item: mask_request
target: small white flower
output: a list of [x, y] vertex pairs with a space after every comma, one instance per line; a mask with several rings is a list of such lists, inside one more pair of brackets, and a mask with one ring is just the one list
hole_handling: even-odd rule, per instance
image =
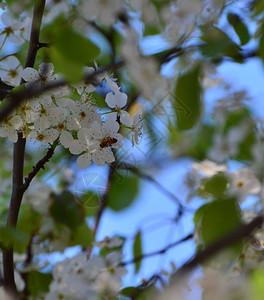
[[43, 142], [52, 143], [58, 138], [59, 134], [57, 130], [52, 128], [51, 129], [47, 129], [43, 131], [38, 131], [33, 129], [28, 135], [27, 138], [27, 140], [31, 140], [34, 139], [40, 142]]
[[107, 163], [111, 163], [115, 161], [115, 158], [111, 149], [112, 148], [120, 148], [122, 145], [121, 141], [123, 136], [118, 133], [119, 127], [119, 123], [107, 120], [103, 125], [97, 121], [93, 122], [90, 128], [80, 128], [77, 134], [78, 139], [72, 141], [69, 146], [69, 151], [73, 154], [82, 154], [78, 157], [77, 162], [79, 168], [84, 169], [90, 166], [92, 160], [96, 165], [101, 166]]
[[65, 108], [60, 108], [56, 106], [53, 102], [48, 103], [42, 102], [41, 104], [39, 101], [38, 105], [36, 101], [36, 103], [32, 109], [34, 111], [35, 115], [35, 119], [34, 124], [35, 128], [39, 131], [49, 128], [51, 126], [57, 126], [60, 122], [61, 119], [65, 119], [67, 114], [67, 112]]
[[49, 81], [54, 81], [59, 79], [61, 77], [57, 74], [53, 75], [54, 69], [54, 68], [53, 64], [49, 63], [41, 63], [39, 67], [39, 71], [36, 70], [32, 68], [28, 67], [23, 70], [21, 75], [23, 79], [27, 82], [32, 84], [33, 82], [38, 85], [46, 84]]
[[73, 128], [71, 129], [78, 129], [82, 127], [89, 128], [93, 122], [97, 121], [98, 122], [102, 121], [100, 116], [97, 112], [95, 107], [91, 105], [87, 104], [75, 103], [70, 103], [70, 108], [73, 114], [68, 116], [68, 122], [72, 124]]
[[118, 115], [120, 118], [120, 122], [125, 125], [129, 125], [130, 123], [130, 117], [129, 113], [121, 109], [126, 105], [127, 101], [127, 95], [124, 93], [113, 94], [112, 92], [109, 92], [106, 96], [105, 100], [108, 106], [116, 110], [116, 112], [110, 113], [108, 116], [114, 120], [116, 120]]
[[117, 236], [115, 236], [111, 238], [107, 237], [105, 237], [105, 239], [103, 241], [99, 242], [94, 242], [94, 246], [95, 245], [102, 248], [109, 248], [120, 247], [123, 243], [123, 239], [122, 239]]
[[21, 25], [20, 32], [21, 32], [24, 39], [28, 41], [30, 40], [31, 27], [32, 23], [32, 19], [30, 17], [26, 17], [23, 21], [23, 23]]
[[90, 131], [86, 128], [80, 128], [77, 134], [78, 138], [77, 140], [73, 140], [73, 141], [69, 143], [69, 151], [73, 154], [79, 154], [85, 152], [85, 153], [79, 156], [77, 160], [77, 164], [80, 169], [85, 169], [89, 167], [91, 163], [91, 152], [93, 149], [93, 145], [91, 141]]
[[104, 73], [104, 78], [106, 81], [110, 89], [116, 94], [120, 93], [120, 88], [115, 81], [115, 79], [108, 77], [110, 76], [106, 73]]
[[8, 83], [13, 86], [18, 86], [20, 83], [21, 77], [21, 73], [23, 69], [19, 61], [16, 57], [12, 55], [7, 57], [3, 60], [0, 63], [0, 75], [3, 81], [4, 81]]
[[98, 22], [104, 25], [108, 26], [112, 25], [116, 22], [118, 15], [122, 10], [123, 4], [121, 0], [107, 0], [109, 1], [101, 0], [97, 0], [99, 1], [95, 2], [92, 0], [85, 0], [79, 7], [79, 11], [82, 16], [87, 20], [92, 20], [97, 19]]
[[243, 201], [247, 195], [257, 195], [261, 190], [261, 185], [259, 181], [256, 177], [251, 169], [247, 168], [242, 168], [230, 174], [231, 185], [229, 191], [231, 195], [234, 195], [238, 197], [240, 201]]
[[223, 172], [227, 170], [227, 167], [224, 165], [219, 165], [209, 160], [205, 160], [200, 163], [196, 163], [196, 162], [191, 163], [192, 166], [195, 171], [201, 173], [206, 177], [210, 177], [218, 173], [219, 172]]
[[5, 35], [11, 43], [18, 44], [18, 45], [22, 43], [23, 41], [23, 40], [20, 36], [21, 23], [15, 22], [15, 21], [11, 15], [9, 13], [5, 12], [1, 14], [1, 20], [4, 26], [5, 26], [2, 30], [0, 34], [1, 35]]
[[112, 148], [118, 148], [122, 147], [121, 141], [123, 137], [118, 133], [119, 127], [119, 123], [109, 120], [107, 120], [102, 126], [98, 122], [94, 122], [91, 126], [90, 132], [93, 139], [94, 146], [94, 150], [92, 152], [92, 159], [96, 165], [101, 166], [105, 163], [111, 163], [115, 161], [115, 158], [111, 149]]
[[17, 134], [18, 130], [22, 127], [23, 123], [22, 119], [17, 115], [11, 115], [5, 119], [0, 125], [0, 136], [2, 137], [6, 137], [11, 141], [15, 143], [16, 142], [18, 138]]
[[[90, 93], [96, 90], [96, 88], [91, 82], [87, 81], [84, 80], [79, 83], [75, 84], [72, 84], [73, 87], [76, 88], [77, 91], [79, 95], [82, 95], [84, 93]], [[91, 74], [96, 70], [92, 67], [85, 66], [84, 69], [84, 77], [85, 77]]]
[[138, 111], [133, 117], [131, 131], [132, 129], [132, 146], [134, 146], [134, 144], [139, 144], [139, 139], [142, 135], [143, 131], [142, 111]]

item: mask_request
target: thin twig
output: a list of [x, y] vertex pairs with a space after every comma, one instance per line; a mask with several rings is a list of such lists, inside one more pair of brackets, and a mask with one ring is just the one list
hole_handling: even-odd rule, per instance
[[193, 238], [193, 234], [190, 234], [180, 240], [176, 241], [177, 242], [172, 243], [161, 249], [150, 253], [143, 254], [139, 256], [135, 257], [131, 260], [123, 262], [120, 263], [121, 266], [123, 266], [134, 263], [143, 259], [158, 255], [166, 253], [168, 250], [188, 240]]
[[27, 176], [24, 181], [24, 183], [20, 188], [23, 193], [26, 191], [34, 177], [35, 177], [40, 170], [40, 169], [44, 169], [44, 165], [48, 162], [53, 155], [56, 147], [58, 145], [58, 141], [55, 141], [52, 146], [48, 149], [47, 153], [43, 158], [39, 160], [35, 166], [33, 168], [32, 172], [30, 172]]

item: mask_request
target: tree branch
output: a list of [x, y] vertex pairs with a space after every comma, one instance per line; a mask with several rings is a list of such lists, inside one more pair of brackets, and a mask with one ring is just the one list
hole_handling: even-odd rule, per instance
[[[24, 191], [21, 188], [23, 181], [24, 156], [26, 140], [23, 137], [21, 131], [18, 135], [18, 141], [14, 144], [13, 159], [13, 170], [12, 189], [12, 193], [8, 213], [7, 226], [16, 227], [19, 211]], [[42, 1], [38, 1], [34, 9], [28, 53], [26, 60], [25, 67], [33, 67], [38, 49], [39, 39], [39, 34], [43, 12], [44, 12], [45, 0], [40, 0]], [[14, 279], [14, 271], [13, 250], [13, 246], [9, 249], [3, 251], [3, 258], [4, 280], [4, 286], [6, 290], [12, 293], [16, 297], [17, 291]], [[17, 105], [12, 108], [12, 99], [10, 99], [7, 104], [11, 109], [9, 112], [4, 108], [1, 112], [3, 120]]]
[[241, 226], [216, 241], [203, 250], [199, 252], [190, 260], [186, 263], [174, 274], [172, 278], [173, 280], [180, 279], [186, 272], [190, 271], [196, 267], [200, 264], [206, 261], [222, 250], [233, 244], [246, 238], [250, 236], [254, 230], [258, 228], [263, 224], [264, 220], [264, 215], [259, 215], [250, 222], [251, 223], [241, 225]]
[[21, 192], [23, 193], [26, 191], [34, 177], [35, 177], [40, 170], [40, 169], [44, 169], [44, 165], [48, 162], [53, 155], [56, 147], [57, 147], [58, 143], [58, 141], [55, 141], [52, 146], [48, 149], [47, 153], [43, 158], [39, 160], [35, 166], [33, 167], [33, 171], [29, 173], [27, 177], [25, 179], [24, 183], [20, 188]]

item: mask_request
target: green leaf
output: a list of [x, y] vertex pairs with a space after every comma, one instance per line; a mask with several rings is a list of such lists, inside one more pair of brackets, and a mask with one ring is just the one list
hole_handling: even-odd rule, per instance
[[81, 196], [78, 200], [81, 205], [85, 208], [85, 214], [87, 217], [94, 216], [97, 211], [100, 204], [100, 201], [101, 197], [98, 193], [97, 195], [91, 191], [88, 191], [88, 192], [82, 195]]
[[219, 173], [209, 178], [204, 178], [201, 183], [201, 186], [199, 190], [199, 196], [206, 198], [220, 198], [224, 196], [228, 186], [229, 182], [227, 178], [223, 173]]
[[262, 13], [264, 10], [264, 1], [262, 0], [254, 0], [253, 3], [253, 11], [255, 16], [257, 16], [257, 15]]
[[253, 158], [252, 151], [252, 146], [255, 145], [256, 141], [256, 137], [255, 132], [256, 131], [252, 130], [248, 132], [239, 146], [239, 150], [235, 157], [238, 160], [248, 160], [248, 161], [252, 159]]
[[50, 211], [51, 215], [56, 222], [64, 225], [68, 227], [73, 231], [84, 222], [84, 208], [78, 203], [73, 194], [68, 191], [64, 191], [60, 194], [52, 194], [52, 203], [50, 207]]
[[199, 120], [201, 116], [202, 106], [200, 94], [201, 90], [199, 79], [199, 75], [200, 71], [198, 66], [196, 68], [179, 76], [176, 86], [175, 93], [175, 103], [174, 107], [177, 118], [177, 125], [178, 129], [183, 130], [187, 130], [192, 128]]
[[26, 10], [27, 10], [33, 7], [39, 0], [27, 0], [23, 1], [15, 0], [7, 0], [5, 1], [8, 7], [8, 9], [15, 17], [19, 18], [22, 13]]
[[200, 38], [203, 42], [204, 43], [200, 46], [200, 50], [202, 54], [206, 57], [217, 59], [221, 59], [223, 57], [221, 56], [226, 56], [230, 57], [235, 60], [240, 60], [240, 50], [239, 46], [230, 39], [223, 31], [216, 27], [212, 26], [203, 26], [205, 27], [201, 27], [202, 35]]
[[71, 27], [67, 25], [67, 21], [62, 18], [63, 17], [58, 17], [54, 22], [53, 26], [49, 25], [43, 31], [43, 36], [47, 38], [51, 43], [50, 50], [49, 54], [54, 65], [56, 72], [61, 72], [68, 80], [73, 82], [77, 82], [81, 80], [83, 76], [83, 70], [84, 66], [88, 65], [99, 55], [100, 51], [98, 47], [87, 38], [75, 32]]
[[[142, 255], [142, 248], [141, 233], [142, 232], [138, 231], [135, 237], [133, 248], [133, 252], [134, 258], [138, 257]], [[139, 271], [141, 264], [142, 259], [140, 259], [135, 262], [135, 273], [137, 273]]]
[[145, 24], [144, 29], [144, 36], [147, 36], [156, 35], [160, 33], [160, 31], [157, 26], [156, 26]]
[[107, 205], [113, 210], [116, 211], [120, 211], [126, 208], [131, 205], [136, 196], [138, 192], [138, 187], [139, 181], [137, 177], [135, 176], [124, 176], [121, 172], [119, 173], [116, 172], [113, 177], [112, 184], [110, 188]]
[[19, 247], [21, 249], [26, 249], [30, 239], [30, 237], [28, 234], [16, 229], [11, 227], [1, 226], [0, 227], [0, 248], [7, 248], [11, 247], [15, 242]]
[[30, 296], [35, 297], [41, 294], [42, 293], [47, 293], [49, 290], [49, 286], [52, 281], [52, 275], [49, 273], [43, 273], [36, 271], [32, 271], [28, 273], [27, 280], [27, 285], [30, 295]]
[[264, 62], [264, 26], [262, 26], [261, 32], [261, 36], [259, 40], [259, 44], [258, 53], [260, 57], [261, 57], [263, 62]]
[[243, 23], [239, 15], [231, 13], [229, 13], [227, 17], [228, 21], [233, 27], [240, 40], [241, 45], [244, 45], [248, 43], [250, 39], [250, 37], [247, 26]]
[[249, 110], [245, 107], [244, 107], [230, 112], [226, 118], [225, 122], [224, 131], [225, 133], [232, 127], [238, 126], [242, 121], [247, 120], [249, 119], [251, 114]]
[[232, 231], [240, 225], [241, 215], [239, 207], [235, 199], [231, 198], [223, 200], [216, 200], [211, 202], [204, 205], [196, 211], [194, 218], [194, 222], [198, 233], [199, 239], [202, 245], [205, 246], [212, 244], [216, 240]]
[[120, 294], [124, 296], [129, 297], [129, 299], [134, 295], [140, 294], [141, 291], [142, 293], [142, 289], [140, 289], [136, 287], [127, 287], [123, 289], [120, 292]]
[[65, 77], [68, 80], [72, 82], [79, 82], [82, 80], [83, 76], [83, 65], [75, 62], [69, 59], [67, 61], [66, 59], [56, 48], [51, 46], [50, 49], [50, 54], [52, 61], [53, 64], [55, 68], [56, 72], [62, 73]]
[[74, 62], [78, 64], [86, 64], [94, 60], [100, 53], [99, 48], [87, 38], [73, 31], [70, 27], [66, 27], [57, 34], [56, 38], [53, 42], [53, 47], [66, 59], [65, 62], [66, 64], [68, 59], [69, 60]]
[[72, 233], [72, 245], [79, 245], [83, 247], [87, 247], [91, 246], [94, 240], [94, 236], [91, 230], [87, 225], [85, 222], [80, 226], [78, 227]]
[[263, 286], [264, 275], [263, 270], [256, 269], [258, 270], [255, 270], [251, 273], [250, 280], [251, 293], [250, 298], [252, 300], [261, 300], [263, 299], [264, 291], [264, 284]]

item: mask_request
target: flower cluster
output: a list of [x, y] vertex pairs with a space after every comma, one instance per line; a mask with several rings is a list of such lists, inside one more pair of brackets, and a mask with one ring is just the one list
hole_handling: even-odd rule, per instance
[[[138, 143], [138, 139], [142, 132], [142, 125], [141, 112], [139, 112], [131, 119], [129, 114], [124, 109], [127, 103], [127, 95], [121, 92], [115, 81], [105, 74], [99, 78], [107, 82], [112, 92], [107, 93], [105, 101], [111, 110], [101, 115], [92, 100], [92, 93], [96, 90], [96, 86], [83, 82], [70, 88], [66, 87], [45, 94], [25, 102], [12, 113], [5, 120], [0, 126], [0, 136], [6, 137], [13, 142], [17, 142], [17, 133], [22, 131], [23, 137], [30, 141], [37, 141], [51, 143], [58, 139], [61, 145], [68, 149], [72, 154], [79, 155], [77, 162], [78, 166], [83, 169], [89, 167], [92, 161], [99, 166], [114, 162], [115, 158], [112, 149], [123, 147], [122, 141], [124, 137], [120, 133], [121, 126], [124, 126], [130, 130], [132, 135], [132, 144]], [[35, 85], [41, 86], [60, 79], [60, 75], [54, 74], [54, 65], [45, 63], [40, 64], [38, 71], [32, 68], [28, 68], [21, 70], [15, 57], [10, 57], [17, 72], [15, 78], [10, 78], [10, 70], [4, 78], [9, 79], [8, 83], [16, 83], [18, 74], [26, 81], [26, 86]], [[74, 88], [79, 96], [75, 102], [70, 96]], [[94, 68], [85, 68], [84, 73], [93, 72]], [[107, 119], [103, 117], [107, 114]]]
[[45, 297], [46, 300], [63, 299], [71, 299], [82, 300], [87, 299], [87, 295], [89, 295], [89, 299], [99, 299], [102, 297], [109, 299], [112, 297], [116, 296], [119, 290], [122, 286], [122, 278], [128, 271], [123, 267], [119, 266], [122, 256], [121, 252], [117, 251], [113, 251], [104, 257], [94, 256], [88, 260], [82, 252], [71, 258], [67, 258], [63, 261], [56, 264], [53, 270], [53, 277], [54, 279], [51, 284], [49, 293]]

